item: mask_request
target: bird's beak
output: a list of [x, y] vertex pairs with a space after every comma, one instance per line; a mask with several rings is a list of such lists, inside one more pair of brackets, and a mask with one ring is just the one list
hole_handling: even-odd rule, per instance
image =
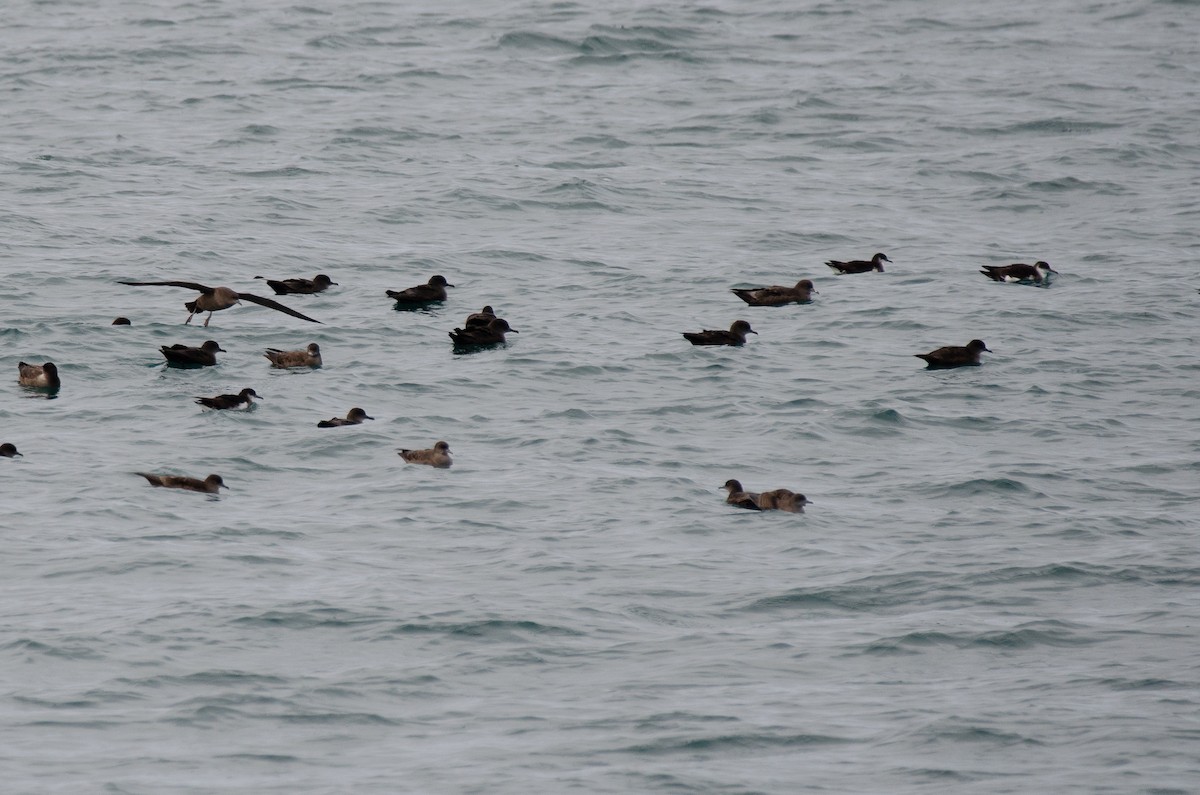
[[224, 349], [219, 347], [218, 346], [217, 351], [222, 352], [227, 352], [226, 349]]
[[508, 331], [512, 333], [519, 333], [519, 331], [515, 329], [511, 328]]
[[231, 488], [230, 487], [224, 484], [220, 484], [219, 488], [223, 488], [228, 490]]
[[758, 334], [758, 332], [753, 330], [749, 330], [748, 333]]
[[368, 415], [364, 415], [364, 417], [365, 419], [374, 420], [375, 418]]

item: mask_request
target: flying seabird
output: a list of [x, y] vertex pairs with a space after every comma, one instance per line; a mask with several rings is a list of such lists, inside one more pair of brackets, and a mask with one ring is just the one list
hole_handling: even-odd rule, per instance
[[200, 405], [215, 409], [233, 409], [245, 403], [248, 408], [253, 404], [252, 398], [262, 399], [253, 388], [244, 388], [237, 394], [224, 394], [213, 397], [197, 397], [195, 402]]
[[370, 416], [362, 408], [356, 407], [350, 410], [345, 418], [332, 418], [328, 420], [324, 420], [317, 423], [317, 427], [322, 428], [347, 426], [361, 424], [364, 419], [375, 420]]
[[453, 464], [448, 443], [444, 441], [437, 441], [433, 448], [420, 450], [406, 449], [400, 449], [399, 454], [406, 462], [429, 465], [438, 468], [448, 468]]
[[882, 262], [892, 262], [884, 253], [876, 253], [870, 261], [857, 260], [853, 261], [843, 261], [831, 260], [826, 262], [827, 265], [842, 274], [853, 273], [862, 273], [874, 270], [881, 272], [884, 270]]
[[310, 322], [320, 322], [270, 299], [259, 297], [249, 293], [241, 293], [224, 286], [210, 287], [196, 283], [181, 281], [122, 281], [118, 283], [134, 286], [172, 286], [199, 291], [201, 294], [196, 300], [184, 303], [190, 314], [184, 324], [190, 323], [193, 315], [202, 312], [209, 312], [203, 325], [207, 328], [213, 312], [229, 308], [244, 300], [291, 315]]
[[745, 343], [747, 334], [757, 334], [746, 320], [738, 320], [733, 323], [728, 331], [720, 330], [704, 330], [700, 332], [684, 332], [683, 335], [691, 344], [704, 346], [721, 345], [740, 346]]
[[270, 360], [273, 366], [278, 368], [309, 367], [314, 368], [322, 366], [322, 360], [319, 345], [315, 343], [310, 343], [305, 350], [285, 351], [272, 348], [266, 349], [264, 356]]
[[992, 352], [981, 339], [973, 339], [965, 346], [947, 346], [939, 348], [926, 354], [915, 354], [916, 357], [925, 360], [930, 369], [941, 369], [965, 366], [979, 365], [982, 351]]
[[776, 285], [762, 288], [736, 289], [731, 291], [748, 304], [754, 306], [780, 306], [792, 303], [804, 303], [811, 302], [811, 293], [817, 293], [811, 280], [802, 279], [793, 287], [780, 286]]

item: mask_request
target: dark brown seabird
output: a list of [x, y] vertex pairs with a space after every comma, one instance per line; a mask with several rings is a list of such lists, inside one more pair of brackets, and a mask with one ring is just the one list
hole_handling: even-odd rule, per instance
[[811, 302], [811, 294], [817, 293], [811, 280], [802, 279], [793, 287], [773, 285], [768, 287], [742, 289], [736, 288], [731, 291], [748, 304], [754, 306], [780, 306], [792, 303], [804, 303]]
[[720, 330], [704, 330], [700, 332], [684, 332], [683, 336], [693, 345], [706, 346], [720, 345], [741, 346], [746, 342], [746, 335], [751, 333], [757, 334], [746, 320], [738, 320], [733, 323], [728, 331]]
[[137, 474], [147, 479], [150, 484], [157, 487], [173, 488], [205, 493], [217, 493], [220, 488], [228, 488], [220, 475], [211, 474], [203, 480], [185, 476], [163, 475], [139, 472]]
[[780, 489], [759, 493], [746, 492], [738, 480], [731, 479], [726, 482], [723, 487], [728, 493], [726, 503], [734, 506], [751, 510], [778, 510], [788, 512], [803, 513], [805, 504], [811, 504], [803, 494], [799, 494], [787, 489]]
[[41, 365], [35, 365], [19, 362], [18, 367], [19, 372], [18, 379], [19, 384], [24, 386], [40, 388], [58, 389], [61, 385], [57, 367], [53, 362], [46, 362]]
[[[278, 280], [266, 280], [267, 285], [278, 295], [293, 294], [312, 294], [325, 291], [329, 286], [337, 286], [338, 283], [334, 282], [325, 274], [318, 274], [313, 279], [293, 278]], [[264, 277], [254, 277], [259, 280]]]
[[248, 408], [253, 404], [252, 398], [262, 399], [253, 388], [244, 388], [237, 394], [224, 394], [213, 397], [196, 397], [195, 402], [200, 405], [214, 409], [233, 409], [245, 403]]
[[127, 318], [122, 316], [119, 316], [112, 321], [111, 325], [118, 326], [126, 326], [131, 325], [131, 321]]
[[731, 479], [726, 481], [723, 487], [728, 493], [726, 503], [734, 506], [751, 510], [761, 510], [758, 504], [757, 499], [758, 495], [744, 491], [741, 482], [735, 479]]
[[915, 354], [916, 357], [925, 360], [930, 369], [943, 369], [964, 366], [976, 366], [980, 364], [981, 351], [992, 352], [982, 340], [974, 339], [965, 346], [947, 346], [939, 348], [926, 354]]
[[180, 344], [169, 346], [161, 346], [160, 349], [167, 361], [168, 365], [187, 367], [195, 367], [212, 366], [216, 364], [215, 352], [227, 352], [214, 341], [208, 340], [199, 347], [191, 347]]
[[464, 323], [464, 328], [470, 328], [480, 326], [486, 326], [497, 317], [491, 305], [485, 305], [479, 312], [470, 314], [466, 319]]
[[457, 328], [448, 333], [452, 340], [455, 347], [465, 348], [497, 345], [505, 343], [505, 334], [509, 332], [514, 333], [520, 333], [515, 329], [511, 328], [506, 320], [502, 318], [494, 318], [485, 326], [476, 325], [465, 328]]
[[883, 272], [883, 262], [892, 262], [884, 253], [876, 253], [870, 261], [857, 260], [853, 261], [843, 261], [831, 260], [826, 262], [827, 265], [842, 274], [849, 274], [869, 272], [873, 270]]
[[317, 427], [322, 428], [348, 426], [361, 424], [364, 419], [375, 420], [370, 416], [362, 408], [356, 407], [350, 410], [345, 418], [332, 418], [328, 420], [324, 420], [317, 423]]
[[17, 449], [15, 445], [11, 443], [0, 444], [0, 457], [5, 457], [24, 456]]
[[452, 460], [448, 443], [444, 441], [437, 441], [433, 448], [420, 450], [408, 449], [401, 449], [398, 454], [407, 462], [427, 465], [437, 468], [450, 468]]
[[307, 321], [316, 323], [320, 322], [270, 299], [260, 297], [247, 293], [241, 293], [224, 286], [210, 287], [193, 282], [177, 281], [120, 281], [119, 283], [132, 286], [172, 286], [198, 291], [202, 294], [195, 300], [184, 304], [190, 313], [184, 324], [190, 323], [193, 315], [204, 311], [208, 313], [203, 325], [207, 328], [213, 312], [230, 308], [243, 300], [276, 310]]
[[279, 349], [267, 348], [264, 356], [269, 359], [274, 367], [281, 368], [306, 367], [314, 368], [322, 366], [322, 359], [318, 343], [310, 343], [305, 350], [284, 351]]
[[445, 301], [447, 297], [446, 288], [455, 286], [448, 283], [444, 276], [434, 274], [426, 284], [416, 286], [399, 291], [387, 290], [386, 294], [398, 304], [418, 306], [438, 302]]

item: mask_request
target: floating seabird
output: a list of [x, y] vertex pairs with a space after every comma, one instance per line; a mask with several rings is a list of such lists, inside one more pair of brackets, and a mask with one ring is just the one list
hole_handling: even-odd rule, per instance
[[429, 465], [438, 468], [450, 468], [452, 460], [448, 443], [444, 441], [437, 441], [433, 448], [420, 450], [406, 449], [401, 449], [398, 454], [407, 462], [412, 463]]
[[112, 321], [111, 325], [118, 326], [124, 325], [125, 326], [131, 325], [131, 321], [127, 318], [122, 316], [119, 316]]
[[700, 332], [684, 332], [683, 336], [692, 344], [706, 346], [720, 345], [741, 346], [746, 342], [746, 335], [751, 333], [757, 334], [746, 320], [738, 320], [733, 323], [728, 331], [720, 330], [704, 330]]
[[926, 354], [915, 354], [916, 357], [925, 360], [929, 368], [940, 369], [967, 366], [979, 365], [981, 352], [991, 352], [982, 340], [974, 339], [965, 346], [947, 346], [939, 348]]
[[58, 389], [61, 385], [56, 364], [48, 361], [41, 365], [35, 365], [19, 362], [18, 367], [19, 372], [18, 381], [20, 385], [39, 388]]
[[337, 427], [361, 424], [364, 419], [375, 420], [370, 416], [361, 408], [355, 407], [350, 410], [345, 418], [333, 418], [321, 421], [316, 426], [320, 428]]
[[455, 347], [465, 348], [491, 346], [505, 343], [505, 334], [509, 332], [514, 333], [520, 333], [515, 329], [511, 328], [506, 320], [502, 318], [494, 318], [485, 326], [476, 325], [465, 328], [457, 328], [448, 333], [452, 340]]
[[754, 306], [779, 306], [791, 303], [806, 303], [811, 301], [811, 294], [817, 293], [811, 280], [802, 279], [794, 287], [774, 286], [759, 288], [740, 289], [736, 288], [731, 291], [748, 304]]
[[738, 480], [730, 479], [722, 486], [728, 492], [726, 503], [734, 506], [751, 510], [778, 510], [787, 512], [804, 513], [804, 505], [811, 503], [804, 495], [793, 492], [787, 489], [780, 489], [759, 493], [746, 492]]
[[213, 397], [197, 397], [195, 402], [200, 405], [215, 409], [234, 409], [244, 403], [248, 408], [253, 404], [252, 398], [262, 399], [253, 388], [244, 388], [237, 394], [224, 394]]
[[0, 457], [5, 457], [24, 456], [17, 449], [15, 445], [11, 443], [0, 444]]
[[1049, 274], [1058, 274], [1044, 261], [1038, 261], [1033, 265], [1019, 263], [1003, 266], [983, 266], [980, 273], [995, 281], [1002, 282], [1032, 282], [1039, 284], [1049, 281]]
[[244, 300], [311, 322], [320, 322], [270, 299], [260, 297], [247, 293], [237, 292], [225, 286], [209, 287], [197, 283], [181, 281], [122, 281], [118, 283], [133, 286], [172, 286], [198, 291], [202, 294], [196, 300], [184, 303], [190, 314], [185, 323], [190, 323], [193, 315], [202, 312], [209, 312], [203, 325], [207, 328], [213, 312], [229, 308]]
[[870, 261], [857, 260], [853, 261], [843, 261], [831, 260], [826, 262], [827, 265], [840, 273], [862, 273], [874, 270], [881, 272], [885, 271], [882, 262], [892, 262], [884, 253], [876, 253]]
[[227, 352], [214, 341], [208, 340], [199, 347], [191, 347], [180, 344], [169, 346], [161, 346], [160, 349], [169, 365], [188, 367], [214, 366], [216, 362], [215, 352]]
[[270, 360], [273, 366], [278, 368], [309, 367], [314, 368], [322, 366], [322, 360], [319, 345], [315, 343], [310, 343], [305, 350], [285, 351], [272, 348], [266, 349], [264, 356]]
[[[276, 295], [295, 294], [312, 294], [324, 291], [330, 286], [337, 286], [338, 283], [334, 282], [325, 274], [318, 274], [313, 279], [295, 278], [280, 280], [266, 280], [267, 285], [271, 287]], [[254, 277], [260, 279], [264, 277]]]
[[139, 472], [137, 474], [147, 479], [151, 485], [158, 487], [173, 488], [208, 493], [217, 493], [220, 488], [228, 488], [220, 475], [211, 474], [203, 480], [185, 476], [163, 475]]
[[486, 304], [479, 312], [470, 314], [466, 319], [463, 327], [468, 328], [482, 326], [486, 327], [496, 316], [492, 306]]
[[447, 297], [446, 288], [455, 286], [448, 283], [444, 276], [434, 274], [426, 284], [416, 286], [399, 291], [387, 290], [386, 294], [398, 304], [413, 306], [420, 306], [437, 302], [445, 301]]

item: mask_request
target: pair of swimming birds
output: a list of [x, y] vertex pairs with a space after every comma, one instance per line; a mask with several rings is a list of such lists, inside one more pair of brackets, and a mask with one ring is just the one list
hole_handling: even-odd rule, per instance
[[[1048, 279], [1050, 274], [1058, 274], [1047, 262], [1039, 260], [1032, 265], [1021, 263], [999, 266], [982, 266], [980, 273], [995, 281], [1002, 282], [1030, 282], [1043, 285]], [[874, 271], [883, 272], [883, 262], [892, 262], [884, 253], [876, 253], [871, 260], [840, 261], [834, 260], [826, 261], [827, 265], [840, 274], [854, 274]]]
[[787, 489], [779, 489], [758, 493], [744, 491], [739, 480], [731, 479], [726, 481], [723, 487], [728, 493], [725, 503], [741, 508], [758, 511], [771, 510], [799, 513], [804, 513], [804, 506], [812, 503], [805, 496]]
[[[215, 341], [208, 340], [198, 347], [177, 344], [170, 346], [161, 346], [160, 350], [169, 364], [181, 367], [199, 367], [216, 365], [216, 352], [228, 352]], [[320, 347], [317, 343], [311, 343], [303, 350], [287, 351], [271, 348], [266, 349], [264, 356], [277, 368], [308, 367], [313, 368], [322, 366]]]
[[[252, 388], [245, 388], [236, 394], [224, 394], [211, 397], [197, 397], [194, 403], [217, 410], [226, 410], [237, 409], [244, 404], [248, 409], [253, 403], [253, 399], [264, 399]], [[358, 425], [365, 420], [375, 420], [360, 407], [353, 407], [344, 418], [336, 417], [318, 422], [316, 426], [322, 428]]]

